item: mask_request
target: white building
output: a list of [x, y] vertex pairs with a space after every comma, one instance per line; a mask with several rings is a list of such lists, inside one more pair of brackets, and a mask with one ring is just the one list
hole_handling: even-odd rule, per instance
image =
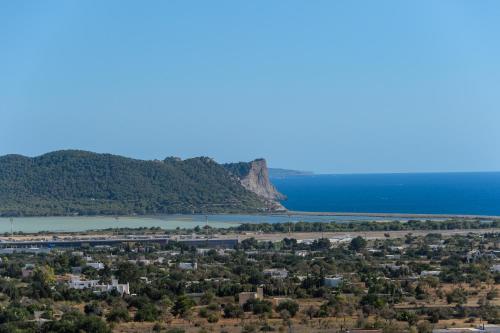
[[401, 258], [401, 255], [397, 254], [389, 254], [385, 255], [385, 258], [391, 260], [397, 260]]
[[143, 265], [146, 266], [151, 264], [151, 260], [147, 259], [138, 259], [134, 260], [129, 260], [127, 261], [133, 264], [139, 265]]
[[101, 270], [105, 268], [105, 265], [103, 263], [99, 262], [88, 262], [87, 261], [86, 266], [91, 267], [97, 270]]
[[347, 243], [351, 241], [352, 239], [352, 237], [348, 236], [346, 237], [340, 237], [330, 238], [329, 240], [331, 244]]
[[96, 285], [95, 288], [97, 291], [104, 292], [109, 292], [113, 290], [116, 290], [119, 294], [123, 295], [124, 294], [130, 294], [129, 283], [123, 284], [119, 284], [117, 279], [113, 279], [111, 284], [100, 285]]
[[178, 267], [183, 270], [196, 270], [197, 268], [197, 263], [184, 262], [180, 262], [182, 263], [179, 263]]
[[205, 255], [212, 249], [207, 248], [197, 248], [196, 250], [197, 254], [201, 255]]
[[314, 242], [314, 239], [299, 239], [298, 241], [297, 239], [297, 244], [301, 244], [310, 245]]
[[281, 269], [274, 268], [270, 269], [264, 269], [263, 272], [264, 275], [274, 278], [282, 279], [288, 277], [288, 271], [285, 269]]
[[422, 271], [420, 275], [420, 276], [424, 277], [425, 276], [439, 276], [441, 272], [442, 271], [436, 270], [432, 271]]
[[72, 289], [76, 289], [81, 290], [86, 289], [90, 289], [94, 287], [98, 284], [99, 281], [97, 280], [79, 280], [81, 279], [74, 277], [76, 278], [72, 278], [68, 283], [69, 287]]
[[112, 279], [112, 284], [99, 284], [99, 280], [80, 280], [80, 278], [75, 276], [76, 277], [72, 277], [68, 284], [71, 289], [79, 289], [77, 290], [91, 289], [97, 292], [109, 292], [115, 289], [120, 295], [126, 294], [130, 294], [129, 283], [123, 284], [119, 284], [117, 279]]
[[326, 287], [335, 288], [339, 286], [343, 281], [343, 278], [340, 276], [337, 276], [333, 277], [325, 277], [324, 280], [324, 284]]
[[295, 251], [295, 254], [296, 256], [305, 257], [308, 255], [309, 255], [309, 251], [305, 250], [298, 250], [300, 251]]

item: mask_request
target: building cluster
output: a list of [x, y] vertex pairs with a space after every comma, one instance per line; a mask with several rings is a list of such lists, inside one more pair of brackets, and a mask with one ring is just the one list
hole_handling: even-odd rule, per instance
[[99, 280], [83, 280], [78, 276], [72, 276], [70, 281], [68, 282], [68, 286], [73, 289], [78, 289], [80, 290], [85, 289], [89, 289], [95, 292], [99, 293], [103, 293], [115, 291], [121, 295], [127, 294], [128, 296], [130, 293], [130, 287], [128, 282], [126, 283], [120, 284], [117, 279], [112, 279], [112, 282], [109, 284], [104, 283], [100, 283]]

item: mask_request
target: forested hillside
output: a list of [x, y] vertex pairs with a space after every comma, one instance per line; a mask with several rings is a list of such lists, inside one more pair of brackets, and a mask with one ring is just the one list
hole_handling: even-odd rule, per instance
[[19, 215], [56, 215], [133, 214], [186, 213], [225, 212], [253, 212], [265, 210], [268, 204], [260, 197], [244, 188], [236, 178], [223, 167], [209, 158], [203, 157], [184, 160], [168, 158], [163, 161], [145, 161], [107, 154], [70, 150], [54, 152], [32, 158], [16, 155], [8, 155], [0, 157], [0, 216]]

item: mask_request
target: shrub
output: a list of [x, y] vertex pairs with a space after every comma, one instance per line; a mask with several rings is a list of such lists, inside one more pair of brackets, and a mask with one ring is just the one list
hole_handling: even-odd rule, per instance
[[122, 307], [116, 307], [111, 310], [106, 316], [106, 320], [109, 322], [127, 322], [130, 320], [130, 316], [128, 311], [126, 308]]
[[219, 315], [216, 313], [212, 313], [207, 317], [207, 321], [210, 323], [215, 323], [219, 321]]
[[272, 313], [272, 306], [271, 302], [263, 300], [251, 299], [245, 303], [243, 307], [245, 311], [250, 311], [256, 314]]
[[287, 310], [292, 317], [294, 317], [297, 312], [299, 308], [299, 304], [296, 302], [292, 300], [288, 300], [280, 303], [276, 308], [277, 312], [281, 312], [283, 310]]
[[224, 310], [224, 317], [227, 318], [239, 318], [243, 313], [242, 309], [237, 305], [230, 303], [225, 306], [223, 312]]

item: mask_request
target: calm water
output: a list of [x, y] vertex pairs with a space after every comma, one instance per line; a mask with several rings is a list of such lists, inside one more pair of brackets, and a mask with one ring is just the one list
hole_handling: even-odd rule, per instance
[[272, 180], [278, 190], [288, 196], [288, 200], [282, 203], [290, 210], [329, 212], [411, 213], [496, 215], [500, 215], [500, 172], [493, 173], [436, 173], [414, 174], [383, 174], [298, 176]]
[[[145, 217], [102, 217], [21, 217], [13, 219], [13, 231], [31, 232], [48, 231], [59, 231], [72, 232], [98, 229], [117, 228], [159, 227], [163, 229], [189, 228], [193, 228], [199, 225], [201, 226], [205, 224], [205, 219], [201, 217], [197, 219], [187, 216]], [[0, 218], [0, 233], [10, 232], [11, 228], [10, 220], [6, 218]], [[213, 227], [223, 227], [236, 226], [239, 224], [223, 221], [213, 221], [208, 224]]]

